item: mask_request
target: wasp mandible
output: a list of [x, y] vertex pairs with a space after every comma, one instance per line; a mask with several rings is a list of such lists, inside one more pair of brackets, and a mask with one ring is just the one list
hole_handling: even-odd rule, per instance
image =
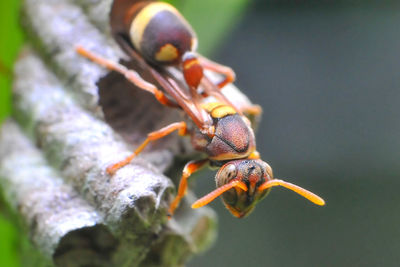
[[[193, 203], [192, 208], [202, 207], [220, 196], [228, 210], [235, 216], [239, 218], [246, 216], [254, 209], [255, 205], [269, 193], [271, 187], [282, 186], [292, 190], [318, 205], [325, 205], [323, 199], [303, 188], [273, 177], [272, 169], [267, 163], [261, 160], [256, 148], [255, 136], [249, 120], [245, 115], [257, 115], [262, 112], [260, 106], [236, 106], [220, 92], [221, 88], [234, 80], [234, 72], [228, 67], [220, 65], [196, 54], [197, 38], [190, 25], [174, 7], [166, 3], [155, 1], [139, 1], [115, 0], [111, 11], [110, 22], [114, 38], [124, 51], [135, 61], [149, 71], [162, 90], [141, 78], [139, 73], [120, 64], [101, 57], [79, 46], [76, 49], [79, 54], [109, 69], [123, 74], [127, 79], [138, 87], [153, 94], [161, 104], [181, 109], [189, 120], [173, 123], [159, 130], [149, 133], [146, 140], [127, 158], [107, 168], [107, 172], [112, 175], [119, 169], [126, 165], [144, 149], [149, 142], [153, 142], [176, 131], [182, 136], [190, 136], [193, 147], [206, 155], [203, 159], [191, 161], [185, 165], [176, 196], [169, 208], [169, 217], [173, 214], [187, 190], [187, 179], [195, 172], [207, 165], [220, 168], [215, 177], [217, 189]], [[209, 69], [226, 77], [220, 82], [214, 83], [204, 74], [203, 69]], [[185, 82], [180, 81], [170, 70], [170, 65], [182, 73]], [[216, 98], [215, 102], [205, 102], [205, 97], [210, 95]]]

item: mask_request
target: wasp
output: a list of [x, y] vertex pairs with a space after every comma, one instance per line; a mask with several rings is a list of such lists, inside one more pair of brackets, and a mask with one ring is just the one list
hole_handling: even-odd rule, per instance
[[[108, 167], [106, 172], [112, 176], [117, 170], [131, 162], [147, 145], [176, 131], [182, 136], [190, 136], [193, 148], [205, 155], [203, 159], [190, 161], [185, 165], [176, 195], [170, 205], [168, 216], [172, 216], [186, 192], [188, 184], [188, 178], [195, 172], [206, 166], [219, 168], [215, 178], [217, 189], [193, 203], [192, 208], [198, 208], [206, 205], [221, 195], [225, 207], [236, 217], [241, 218], [246, 216], [254, 209], [255, 205], [267, 195], [273, 186], [283, 186], [301, 195], [317, 205], [325, 205], [324, 200], [311, 192], [296, 185], [274, 178], [272, 168], [265, 162], [261, 160], [256, 148], [255, 136], [248, 116], [260, 115], [262, 109], [258, 106], [234, 106], [219, 90], [234, 81], [235, 75], [231, 69], [211, 61], [196, 53], [197, 39], [192, 27], [174, 7], [166, 3], [155, 1], [137, 1], [115, 0], [110, 18], [113, 36], [122, 49], [136, 62], [150, 72], [161, 88], [142, 79], [139, 73], [116, 62], [111, 61], [91, 52], [79, 45], [76, 49], [79, 54], [109, 69], [120, 73], [136, 86], [153, 94], [161, 104], [183, 110], [188, 120], [173, 123], [149, 134], [142, 144], [127, 158]], [[212, 82], [208, 76], [203, 73], [204, 68], [223, 75], [223, 80], [217, 83]], [[180, 73], [182, 78], [177, 78], [171, 70], [171, 66]], [[213, 96], [216, 101], [206, 102], [206, 96]]]

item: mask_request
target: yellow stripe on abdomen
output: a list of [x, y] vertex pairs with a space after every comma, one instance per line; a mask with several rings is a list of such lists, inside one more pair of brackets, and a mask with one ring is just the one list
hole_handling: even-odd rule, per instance
[[161, 2], [155, 2], [147, 5], [136, 15], [131, 24], [130, 31], [130, 37], [132, 42], [135, 48], [140, 51], [140, 44], [142, 40], [144, 32], [151, 19], [158, 13], [162, 11], [169, 11], [176, 14], [180, 14], [174, 7], [169, 4]]

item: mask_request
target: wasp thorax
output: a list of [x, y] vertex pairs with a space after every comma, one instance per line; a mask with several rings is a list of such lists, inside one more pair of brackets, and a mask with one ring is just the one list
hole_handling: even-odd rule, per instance
[[260, 160], [252, 160], [247, 159], [243, 160], [238, 160], [227, 163], [221, 167], [216, 176], [216, 184], [218, 188], [236, 180], [243, 182], [247, 186], [247, 191], [236, 187], [229, 190], [222, 194], [222, 198], [225, 205], [233, 215], [239, 218], [246, 216], [252, 211], [257, 203], [267, 195], [270, 190], [258, 191], [258, 187], [265, 182], [272, 179], [272, 169], [268, 164]]

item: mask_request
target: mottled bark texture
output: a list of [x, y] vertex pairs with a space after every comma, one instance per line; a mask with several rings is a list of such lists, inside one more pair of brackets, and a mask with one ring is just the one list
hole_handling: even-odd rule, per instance
[[[74, 47], [79, 44], [90, 50], [116, 61], [127, 59], [110, 36], [108, 21], [111, 0], [24, 0], [22, 10], [22, 24], [27, 33], [28, 42], [16, 64], [14, 73], [13, 116], [0, 129], [0, 182], [6, 199], [23, 221], [32, 242], [48, 261], [60, 266], [180, 266], [194, 254], [207, 249], [215, 239], [216, 216], [208, 207], [193, 211], [188, 204], [194, 202], [194, 197], [190, 191], [172, 219], [168, 221], [166, 217], [167, 208], [175, 190], [172, 182], [164, 173], [180, 173], [174, 162], [174, 156], [193, 152], [187, 142], [173, 134], [152, 145], [125, 167], [111, 177], [105, 173], [106, 167], [124, 158], [152, 131], [182, 118], [177, 110], [162, 106], [149, 94], [128, 83], [122, 76], [108, 71], [82, 58], [75, 53]], [[231, 86], [225, 90], [233, 101], [249, 102], [235, 87]]]

